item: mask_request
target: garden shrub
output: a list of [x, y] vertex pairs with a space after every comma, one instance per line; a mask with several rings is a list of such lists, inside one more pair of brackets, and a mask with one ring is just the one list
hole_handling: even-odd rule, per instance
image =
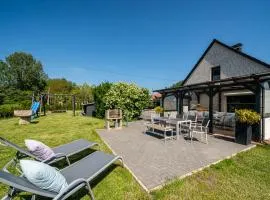
[[261, 118], [260, 114], [252, 110], [248, 109], [236, 109], [235, 112], [236, 116], [236, 120], [240, 122], [241, 123], [247, 124], [251, 125], [259, 123]]
[[162, 107], [158, 106], [156, 107], [154, 108], [156, 109], [154, 109], [156, 113], [160, 113], [159, 114], [164, 112], [164, 109]]
[[3, 104], [5, 105], [0, 105], [0, 118], [14, 117], [13, 116], [14, 114], [14, 110], [18, 110], [22, 108], [21, 107], [19, 104]]
[[109, 82], [104, 82], [94, 88], [93, 93], [96, 109], [96, 117], [100, 118], [104, 118], [105, 114], [105, 110], [107, 109], [105, 107], [105, 103], [104, 99], [106, 94], [110, 89], [113, 84]]
[[134, 84], [130, 84], [122, 82], [120, 82], [112, 85], [109, 91], [106, 93], [104, 101], [105, 101], [105, 108], [108, 109], [113, 109], [118, 108], [122, 110], [124, 118], [128, 119], [129, 120], [134, 119], [139, 117], [143, 109], [147, 108], [150, 104], [151, 100], [148, 89], [144, 88], [141, 88]]
[[14, 115], [14, 110], [30, 110], [32, 103], [30, 100], [25, 100], [18, 103], [10, 104], [6, 104], [0, 105], [0, 118], [4, 118], [13, 117]]

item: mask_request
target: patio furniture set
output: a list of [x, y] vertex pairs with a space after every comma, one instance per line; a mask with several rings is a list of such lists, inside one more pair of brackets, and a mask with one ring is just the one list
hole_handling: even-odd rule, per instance
[[208, 143], [207, 136], [209, 123], [210, 121], [208, 117], [198, 118], [197, 114], [193, 115], [192, 114], [188, 112], [183, 114], [182, 117], [158, 117], [156, 116], [152, 117], [151, 122], [149, 122], [145, 123], [145, 133], [149, 132], [156, 135], [162, 136], [166, 144], [166, 140], [173, 139], [179, 139], [179, 135], [183, 133], [187, 133], [192, 142], [195, 135], [200, 135], [200, 140], [206, 142], [204, 143]]
[[[28, 192], [32, 194], [32, 200], [36, 199], [37, 196], [45, 197], [56, 200], [65, 199], [76, 193], [83, 188], [86, 188], [91, 199], [94, 200], [94, 195], [90, 186], [95, 178], [105, 171], [118, 160], [120, 160], [123, 166], [123, 159], [119, 156], [105, 153], [101, 151], [96, 151], [71, 164], [69, 158], [69, 157], [99, 144], [89, 141], [82, 139], [76, 140], [66, 144], [53, 148], [52, 149], [55, 155], [49, 159], [43, 160], [35, 154], [9, 141], [4, 138], [0, 137], [0, 142], [2, 145], [10, 147], [17, 151], [16, 156], [4, 166], [2, 170], [0, 170], [0, 182], [10, 187], [6, 196], [1, 199], [6, 200], [10, 200], [22, 192]], [[32, 164], [47, 166], [46, 170], [35, 169], [32, 171], [37, 171], [39, 176], [43, 175], [44, 177], [40, 178], [33, 184], [33, 178], [29, 179], [24, 172], [22, 163], [26, 161]], [[50, 187], [57, 185], [60, 181], [56, 177], [62, 176], [66, 184], [64, 188], [57, 192], [48, 189], [48, 180], [50, 177], [54, 180], [49, 180]], [[51, 165], [65, 158], [67, 166], [59, 170], [53, 168], [54, 172], [53, 177], [49, 172], [50, 164]], [[20, 175], [16, 175], [10, 172], [8, 169], [14, 165]], [[40, 187], [37, 182], [40, 184], [46, 181], [46, 187]], [[31, 171], [32, 174], [35, 173]]]

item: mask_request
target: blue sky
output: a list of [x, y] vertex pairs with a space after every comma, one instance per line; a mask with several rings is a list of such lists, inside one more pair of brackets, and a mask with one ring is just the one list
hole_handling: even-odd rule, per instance
[[1, 2], [0, 11], [0, 59], [4, 59], [9, 54], [16, 51], [24, 51], [32, 54], [43, 63], [45, 72], [51, 77], [64, 77], [77, 83], [83, 83], [98, 84], [103, 81], [123, 81], [134, 82], [139, 85], [152, 89], [164, 88], [179, 80], [183, 79], [194, 65], [210, 42], [215, 38], [230, 45], [240, 42], [244, 44], [243, 51], [270, 63], [270, 1], [229, 0], [225, 1], [169, 0], [160, 1], [156, 0], [93, 0], [37, 1], [18, 1], [6, 0]]

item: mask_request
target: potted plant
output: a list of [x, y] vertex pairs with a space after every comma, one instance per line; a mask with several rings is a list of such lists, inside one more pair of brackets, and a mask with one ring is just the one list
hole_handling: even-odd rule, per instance
[[154, 108], [156, 109], [154, 109], [156, 113], [160, 115], [160, 117], [163, 113], [164, 109], [162, 107], [158, 106], [156, 107]]
[[235, 110], [236, 120], [235, 135], [235, 139], [237, 143], [247, 145], [251, 143], [252, 135], [252, 125], [258, 124], [259, 123], [261, 118], [259, 114], [259, 113], [256, 112], [252, 110], [246, 109], [238, 109], [240, 110]]

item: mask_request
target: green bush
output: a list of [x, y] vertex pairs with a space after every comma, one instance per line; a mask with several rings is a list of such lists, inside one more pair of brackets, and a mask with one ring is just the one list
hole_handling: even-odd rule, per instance
[[0, 105], [0, 118], [14, 117], [13, 116], [14, 114], [14, 110], [18, 110], [22, 108], [21, 107], [19, 104], [3, 104], [5, 105]]
[[100, 118], [104, 118], [105, 114], [105, 110], [106, 110], [105, 106], [105, 102], [104, 99], [106, 94], [110, 89], [113, 84], [109, 82], [104, 82], [94, 88], [93, 92], [94, 100], [96, 108], [96, 117]]
[[6, 87], [0, 87], [0, 99], [3, 99], [1, 100], [0, 101], [0, 105], [3, 104], [22, 104], [22, 100], [23, 101], [27, 102], [26, 101], [30, 102], [30, 106], [31, 104], [31, 103], [33, 92], [31, 91], [24, 91], [20, 90], [10, 87], [4, 88]]
[[124, 118], [128, 119], [129, 120], [134, 119], [140, 116], [142, 110], [146, 108], [150, 105], [151, 97], [150, 99], [149, 91], [145, 88], [141, 88], [134, 84], [130, 84], [122, 82], [120, 82], [112, 85], [110, 89], [106, 94], [104, 99], [105, 105], [105, 109], [113, 109], [118, 108], [122, 110]]
[[31, 100], [24, 100], [20, 102], [19, 105], [20, 109], [27, 110], [31, 108], [32, 102]]
[[238, 109], [240, 110], [235, 110], [236, 118], [236, 120], [240, 122], [241, 123], [247, 124], [251, 125], [259, 123], [261, 118], [259, 114], [257, 112], [247, 109]]
[[154, 108], [156, 109], [154, 109], [156, 113], [160, 113], [158, 114], [163, 113], [164, 109], [162, 107], [158, 106], [156, 107]]

